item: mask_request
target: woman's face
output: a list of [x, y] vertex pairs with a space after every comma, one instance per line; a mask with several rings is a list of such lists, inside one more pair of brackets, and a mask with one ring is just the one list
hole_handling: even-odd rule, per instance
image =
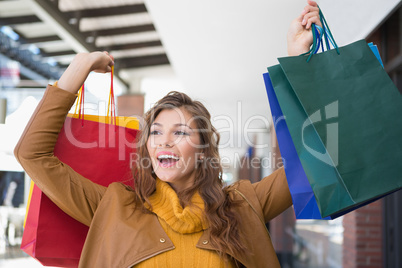
[[152, 161], [153, 170], [159, 179], [168, 183], [177, 191], [181, 191], [193, 185], [195, 177], [196, 164], [199, 160], [201, 155], [200, 142], [200, 138], [195, 120], [192, 120], [192, 116], [183, 108], [178, 108], [174, 109], [166, 109], [161, 111], [150, 127], [150, 135], [147, 141], [147, 148]]

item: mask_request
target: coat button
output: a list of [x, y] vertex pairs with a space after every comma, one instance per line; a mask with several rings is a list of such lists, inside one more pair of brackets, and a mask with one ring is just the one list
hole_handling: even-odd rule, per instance
[[204, 245], [208, 244], [208, 240], [205, 240], [202, 242]]
[[166, 241], [164, 238], [160, 238], [160, 242], [163, 243]]

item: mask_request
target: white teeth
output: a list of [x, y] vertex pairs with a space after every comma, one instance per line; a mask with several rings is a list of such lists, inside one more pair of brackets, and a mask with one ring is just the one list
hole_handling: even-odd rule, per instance
[[171, 155], [162, 155], [158, 156], [159, 161], [161, 159], [172, 159], [179, 160], [179, 157]]

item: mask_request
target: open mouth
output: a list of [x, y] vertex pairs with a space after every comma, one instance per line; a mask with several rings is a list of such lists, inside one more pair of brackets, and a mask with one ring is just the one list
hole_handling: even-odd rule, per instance
[[174, 155], [168, 155], [162, 154], [164, 155], [159, 155], [157, 158], [159, 162], [160, 166], [164, 167], [168, 167], [173, 166], [178, 160], [179, 162], [179, 157], [178, 157]]

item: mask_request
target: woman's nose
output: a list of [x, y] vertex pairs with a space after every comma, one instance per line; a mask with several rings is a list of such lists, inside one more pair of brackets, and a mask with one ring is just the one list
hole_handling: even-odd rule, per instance
[[168, 134], [164, 134], [156, 137], [154, 141], [156, 147], [161, 148], [169, 148], [173, 147], [175, 143], [174, 139], [175, 138]]

